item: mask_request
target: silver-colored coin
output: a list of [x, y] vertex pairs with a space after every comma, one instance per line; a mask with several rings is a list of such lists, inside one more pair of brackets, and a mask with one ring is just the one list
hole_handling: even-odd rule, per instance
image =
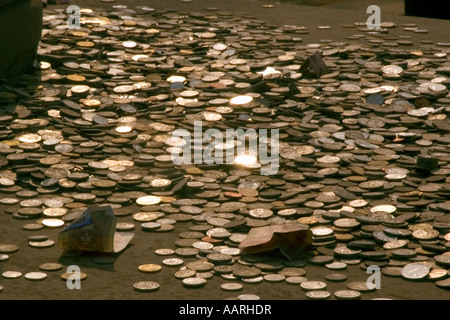
[[242, 282], [251, 284], [255, 284], [262, 283], [264, 280], [265, 279], [261, 276], [256, 276], [258, 277], [244, 278], [240, 279]]
[[39, 268], [44, 271], [55, 271], [59, 270], [63, 268], [63, 265], [58, 263], [44, 263], [40, 265], [39, 264]]
[[303, 290], [307, 291], [314, 290], [324, 290], [326, 287], [326, 283], [321, 281], [312, 281], [308, 280], [308, 281], [301, 283], [300, 286]]
[[295, 285], [299, 285], [304, 282], [308, 281], [307, 278], [300, 276], [293, 276], [289, 277], [286, 277], [285, 282], [289, 284]]
[[412, 280], [416, 280], [423, 279], [427, 277], [430, 271], [430, 268], [422, 264], [416, 263], [412, 263], [403, 267], [402, 271], [401, 273], [404, 278]]
[[450, 266], [450, 255], [448, 254], [441, 254], [443, 255], [438, 255], [434, 256], [435, 262], [441, 265], [448, 266], [446, 267]]
[[221, 285], [221, 289], [225, 291], [237, 291], [242, 290], [243, 286], [242, 284], [238, 283], [225, 283]]
[[159, 283], [158, 283], [151, 281], [141, 281], [133, 284], [133, 288], [138, 291], [145, 292], [152, 292], [158, 290], [160, 286]]
[[353, 300], [360, 299], [361, 295], [362, 294], [358, 291], [354, 290], [339, 290], [334, 292], [334, 296], [338, 299], [345, 300]]
[[19, 246], [12, 244], [0, 244], [0, 253], [4, 253], [6, 254], [13, 253], [19, 250]]
[[260, 297], [258, 295], [252, 294], [242, 294], [237, 297], [238, 300], [260, 300]]
[[324, 300], [330, 298], [331, 294], [330, 292], [322, 290], [314, 290], [312, 291], [308, 291], [306, 294], [306, 295], [309, 299], [318, 300]]
[[43, 280], [47, 278], [47, 274], [43, 272], [28, 272], [30, 273], [26, 273], [24, 276], [27, 280], [31, 280], [36, 281]]
[[0, 254], [0, 262], [5, 261], [9, 259], [9, 255], [5, 254]]
[[326, 264], [325, 267], [331, 270], [343, 270], [347, 268], [347, 264], [342, 262], [331, 262], [333, 263]]
[[186, 278], [182, 280], [183, 284], [184, 285], [188, 287], [202, 287], [206, 285], [207, 281], [206, 279], [198, 277], [189, 277], [191, 278]]
[[195, 270], [187, 269], [183, 269], [185, 270], [180, 270], [175, 273], [175, 277], [178, 279], [182, 279], [194, 277], [196, 275], [196, 271]]
[[263, 276], [264, 280], [268, 282], [283, 282], [286, 278], [286, 276], [278, 274], [267, 274]]
[[348, 290], [352, 290], [360, 292], [371, 292], [376, 290], [376, 287], [369, 287], [367, 282], [363, 281], [357, 281], [353, 282], [347, 283], [347, 288]]
[[194, 271], [201, 272], [208, 272], [213, 270], [214, 268], [214, 264], [207, 261], [198, 260], [196, 261], [190, 262], [185, 266], [189, 269], [196, 270]]
[[196, 277], [202, 278], [208, 280], [213, 278], [214, 276], [215, 275], [211, 272], [198, 272], [197, 274], [196, 272]]
[[213, 244], [208, 242], [199, 241], [192, 244], [193, 247], [200, 250], [210, 250], [214, 248], [214, 246]]
[[167, 266], [179, 266], [185, 263], [184, 262], [182, 259], [174, 258], [170, 258], [168, 259], [164, 259], [161, 263]]
[[2, 273], [2, 277], [9, 279], [14, 279], [18, 278], [22, 276], [22, 273], [18, 271], [6, 271]]
[[157, 249], [155, 250], [155, 254], [159, 255], [160, 256], [166, 256], [173, 255], [175, 252], [175, 250], [167, 248], [160, 248], [162, 249]]
[[55, 242], [54, 240], [48, 239], [50, 240], [42, 241], [29, 241], [28, 243], [30, 247], [37, 248], [48, 248], [54, 246]]

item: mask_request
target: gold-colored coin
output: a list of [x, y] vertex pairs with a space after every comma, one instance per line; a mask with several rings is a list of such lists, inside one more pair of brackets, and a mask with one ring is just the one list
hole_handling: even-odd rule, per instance
[[95, 44], [93, 42], [89, 41], [80, 41], [76, 43], [77, 45], [77, 46], [85, 48], [89, 48], [94, 46]]
[[445, 240], [449, 242], [450, 242], [450, 233], [447, 233], [444, 237]]
[[87, 274], [83, 272], [76, 273], [74, 272], [68, 272], [70, 273], [65, 273], [61, 274], [61, 278], [62, 280], [75, 279], [75, 278], [81, 280], [85, 280], [87, 278]]
[[86, 80], [86, 78], [84, 76], [73, 74], [69, 75], [67, 75], [66, 78], [71, 81], [76, 82], [82, 82]]
[[159, 265], [155, 264], [143, 264], [145, 265], [140, 265], [138, 268], [139, 271], [147, 273], [153, 273], [158, 272], [163, 268]]
[[302, 217], [298, 219], [297, 218], [297, 222], [302, 224], [313, 225], [317, 224], [318, 222], [318, 220], [314, 217]]
[[84, 105], [88, 107], [95, 107], [101, 105], [101, 101], [96, 99], [85, 99], [83, 100], [82, 101], [83, 105]]

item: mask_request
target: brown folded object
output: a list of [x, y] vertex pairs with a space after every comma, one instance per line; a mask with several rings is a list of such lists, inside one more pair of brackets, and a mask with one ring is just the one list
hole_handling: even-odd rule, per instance
[[308, 57], [301, 66], [299, 71], [303, 73], [312, 68], [317, 78], [319, 78], [323, 75], [329, 73], [328, 69], [319, 52], [315, 52], [315, 53]]
[[128, 244], [134, 236], [135, 233], [115, 232], [116, 224], [116, 217], [110, 205], [102, 207], [89, 207], [80, 217], [76, 219], [66, 228], [60, 232], [58, 239], [58, 247], [64, 250], [71, 251], [104, 252], [116, 253], [122, 251]]
[[240, 243], [239, 247], [243, 255], [250, 254], [254, 254], [267, 253], [278, 249], [284, 257], [290, 260], [294, 258], [301, 251], [311, 244], [312, 240], [312, 233], [306, 225], [295, 222], [291, 223], [252, 228], [246, 238]]

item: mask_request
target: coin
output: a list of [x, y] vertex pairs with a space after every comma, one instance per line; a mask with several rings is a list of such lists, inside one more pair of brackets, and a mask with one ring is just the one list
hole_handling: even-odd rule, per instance
[[413, 231], [412, 236], [417, 239], [422, 240], [430, 240], [435, 238], [439, 236], [439, 232], [438, 231], [433, 229], [428, 230], [422, 229], [417, 230]]
[[306, 291], [315, 290], [324, 290], [326, 287], [326, 283], [325, 283], [321, 281], [317, 281], [307, 280], [309, 281], [302, 282], [300, 285], [301, 288]]
[[347, 268], [347, 264], [342, 262], [331, 262], [333, 263], [325, 264], [326, 269], [327, 268], [333, 270], [343, 270]]
[[134, 221], [143, 222], [155, 221], [159, 219], [160, 218], [164, 217], [164, 214], [160, 212], [139, 212], [132, 215]]
[[331, 295], [331, 293], [327, 291], [321, 290], [314, 290], [312, 291], [308, 291], [306, 294], [307, 298], [315, 300], [323, 300], [328, 299]]
[[340, 218], [342, 219], [338, 219], [334, 220], [333, 224], [337, 227], [346, 228], [354, 228], [360, 225], [360, 224], [356, 219], [350, 218]]
[[360, 299], [361, 295], [362, 294], [358, 291], [354, 290], [339, 290], [334, 292], [334, 296], [338, 299], [347, 300], [353, 300]]
[[182, 259], [174, 258], [170, 258], [168, 259], [164, 259], [162, 262], [163, 265], [170, 266], [179, 266], [185, 263], [184, 262]]
[[395, 65], [388, 65], [381, 68], [381, 69], [384, 74], [391, 75], [397, 75], [403, 72], [403, 68], [399, 66]]
[[258, 295], [252, 294], [240, 294], [242, 295], [238, 295], [237, 299], [240, 300], [260, 300], [260, 297]]
[[184, 269], [186, 270], [180, 270], [175, 273], [175, 277], [178, 279], [183, 279], [193, 277], [195, 276], [197, 272], [194, 270], [188, 269]]
[[136, 203], [139, 205], [146, 206], [151, 205], [158, 204], [161, 202], [161, 198], [158, 196], [154, 196], [148, 195], [150, 196], [144, 196], [137, 199], [136, 198]]
[[186, 267], [189, 269], [196, 270], [194, 271], [201, 272], [206, 272], [210, 271], [214, 269], [214, 264], [207, 261], [204, 261], [199, 260], [191, 262], [190, 262], [186, 264]]
[[43, 272], [29, 272], [24, 275], [24, 277], [28, 280], [37, 281], [46, 279], [47, 278], [47, 274]]
[[261, 270], [257, 268], [253, 267], [245, 266], [237, 266], [233, 271], [233, 275], [237, 277], [238, 278], [253, 278], [258, 276], [261, 274]]
[[350, 290], [351, 290], [364, 293], [367, 292], [371, 292], [376, 290], [376, 288], [370, 288], [367, 283], [368, 282], [362, 282], [355, 281], [357, 282], [353, 282], [347, 283], [347, 289]]
[[286, 283], [294, 285], [298, 285], [302, 283], [303, 282], [307, 281], [307, 278], [300, 276], [293, 276], [289, 277], [286, 277], [285, 282], [286, 280]]
[[420, 264], [416, 263], [412, 263], [403, 267], [401, 273], [404, 278], [411, 280], [416, 280], [423, 279], [428, 276], [430, 270], [427, 266]]
[[143, 264], [138, 267], [138, 270], [145, 273], [153, 273], [158, 272], [163, 268], [159, 265], [153, 264]]
[[336, 282], [343, 281], [347, 280], [347, 276], [345, 274], [339, 273], [330, 273], [332, 274], [327, 274], [325, 277], [326, 280]]
[[441, 280], [447, 278], [448, 274], [448, 271], [445, 269], [435, 268], [430, 271], [428, 275], [428, 279], [435, 281], [436, 280]]
[[441, 265], [448, 266], [450, 265], [450, 255], [448, 254], [441, 254], [443, 255], [438, 255], [434, 256], [435, 262]]
[[5, 278], [10, 279], [14, 279], [18, 278], [22, 276], [22, 273], [18, 271], [6, 271], [2, 273], [2, 277]]
[[50, 240], [40, 241], [29, 241], [28, 243], [30, 247], [37, 248], [48, 248], [54, 246], [55, 242], [54, 240], [48, 239]]
[[440, 288], [448, 289], [450, 286], [450, 278], [443, 280], [439, 280], [435, 282], [436, 286], [438, 286]]
[[5, 254], [0, 254], [0, 262], [3, 261], [5, 261], [9, 259], [9, 255]]
[[64, 226], [65, 222], [63, 220], [59, 219], [51, 218], [47, 218], [49, 219], [45, 219], [41, 222], [45, 227], [52, 228], [58, 228]]
[[175, 250], [171, 249], [167, 249], [163, 248], [161, 249], [157, 249], [155, 250], [155, 254], [162, 256], [166, 256], [171, 255], [175, 253]]
[[239, 283], [235, 283], [229, 282], [231, 283], [225, 283], [221, 284], [221, 289], [225, 291], [238, 291], [242, 290], [243, 286], [243, 285]]
[[158, 290], [160, 286], [159, 283], [151, 281], [140, 281], [133, 284], [133, 288], [137, 291], [144, 292], [153, 292]]
[[87, 274], [83, 272], [69, 272], [61, 274], [61, 279], [65, 281], [73, 279], [77, 278], [75, 279], [83, 280], [87, 279]]
[[206, 285], [207, 281], [206, 279], [198, 277], [189, 277], [191, 278], [186, 278], [182, 280], [184, 286], [191, 287], [202, 287]]
[[10, 254], [11, 253], [17, 252], [19, 250], [19, 246], [12, 244], [0, 244], [0, 253]]
[[268, 282], [283, 282], [285, 280], [286, 276], [278, 274], [267, 274], [263, 276], [264, 280]]

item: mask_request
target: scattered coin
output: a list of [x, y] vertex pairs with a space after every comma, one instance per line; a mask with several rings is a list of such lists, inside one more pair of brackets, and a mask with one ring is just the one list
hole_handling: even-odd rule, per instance
[[182, 280], [183, 284], [184, 285], [188, 287], [202, 287], [206, 285], [207, 281], [206, 279], [198, 277], [189, 277], [191, 278], [186, 278]]
[[10, 279], [14, 279], [18, 278], [22, 276], [22, 273], [18, 271], [6, 271], [2, 273], [2, 277], [5, 278]]
[[161, 263], [167, 266], [171, 266], [173, 267], [175, 266], [179, 266], [185, 263], [184, 262], [182, 259], [174, 258], [170, 258], [168, 259], [164, 259]]
[[347, 283], [347, 288], [350, 290], [357, 291], [362, 293], [369, 292], [376, 290], [376, 288], [369, 288], [369, 287], [366, 282], [349, 282], [351, 283]]
[[331, 295], [332, 294], [327, 291], [321, 290], [315, 290], [311, 291], [308, 291], [306, 294], [307, 298], [317, 300], [323, 300], [328, 299]]
[[0, 253], [10, 254], [18, 251], [19, 250], [19, 246], [12, 244], [0, 244]]
[[65, 222], [63, 220], [59, 219], [49, 218], [50, 219], [45, 219], [41, 222], [45, 227], [52, 228], [59, 228], [63, 226], [64, 226]]
[[339, 290], [334, 292], [334, 296], [338, 299], [345, 300], [353, 300], [360, 299], [361, 295], [362, 294], [358, 291], [354, 290]]
[[163, 249], [159, 249], [155, 250], [155, 254], [162, 256], [166, 256], [173, 255], [175, 252], [176, 251], [172, 249], [168, 249], [162, 248]]
[[242, 295], [238, 295], [237, 299], [240, 300], [260, 300], [260, 297], [258, 295], [252, 294], [240, 294]]
[[334, 282], [338, 282], [347, 280], [347, 276], [345, 274], [339, 273], [330, 273], [332, 274], [327, 274], [325, 277], [326, 280]]
[[326, 288], [326, 283], [325, 283], [321, 281], [313, 281], [307, 280], [309, 281], [302, 282], [300, 285], [301, 288], [306, 291], [315, 290], [322, 290]]
[[183, 279], [193, 277], [195, 276], [197, 272], [195, 270], [187, 269], [182, 269], [184, 270], [180, 270], [175, 273], [175, 277], [178, 279]]
[[151, 281], [140, 281], [133, 284], [133, 288], [138, 291], [143, 292], [153, 292], [158, 290], [160, 286], [158, 283]]
[[401, 273], [404, 278], [411, 280], [416, 280], [423, 279], [429, 275], [430, 270], [427, 266], [420, 264], [416, 263], [412, 263], [405, 266], [404, 266]]
[[29, 241], [28, 243], [30, 247], [37, 248], [49, 248], [55, 245], [55, 241], [50, 239], [49, 240], [41, 241]]
[[159, 265], [153, 264], [143, 264], [145, 265], [140, 265], [138, 268], [139, 271], [146, 273], [153, 273], [158, 272], [163, 268]]
[[47, 274], [43, 272], [29, 272], [24, 275], [24, 277], [28, 280], [37, 281], [46, 279], [47, 278]]
[[224, 283], [222, 284], [221, 285], [221, 289], [225, 291], [238, 291], [242, 290], [243, 286], [242, 284], [238, 283]]
[[76, 272], [78, 273], [72, 272], [66, 272], [68, 273], [64, 273], [60, 276], [62, 280], [66, 281], [73, 278], [76, 273], [76, 278], [80, 280], [84, 280], [87, 279], [87, 274], [83, 272]]

